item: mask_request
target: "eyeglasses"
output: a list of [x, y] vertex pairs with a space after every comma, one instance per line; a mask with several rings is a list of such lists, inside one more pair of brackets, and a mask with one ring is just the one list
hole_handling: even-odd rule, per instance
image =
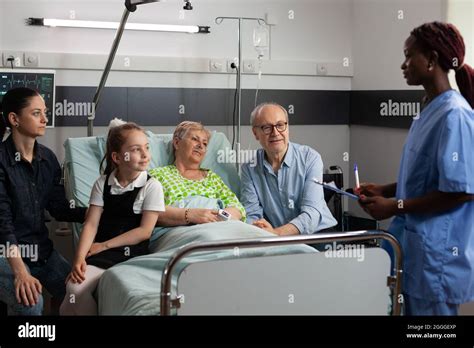
[[260, 126], [255, 126], [253, 127], [260, 128], [264, 134], [268, 135], [272, 133], [274, 128], [276, 128], [278, 132], [282, 133], [283, 132], [287, 129], [288, 122], [280, 122], [274, 125], [269, 124]]

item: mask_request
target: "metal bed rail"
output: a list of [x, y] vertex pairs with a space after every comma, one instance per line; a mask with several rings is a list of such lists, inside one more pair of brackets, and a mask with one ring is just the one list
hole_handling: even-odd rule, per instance
[[161, 315], [170, 315], [172, 304], [174, 308], [179, 306], [179, 298], [175, 299], [171, 299], [171, 278], [172, 272], [179, 261], [189, 254], [200, 251], [206, 251], [238, 248], [267, 247], [279, 245], [302, 244], [337, 242], [366, 241], [375, 239], [388, 241], [393, 249], [395, 254], [395, 258], [393, 274], [388, 277], [387, 284], [393, 291], [392, 300], [392, 315], [400, 315], [401, 311], [401, 304], [399, 300], [399, 296], [401, 292], [402, 272], [402, 259], [403, 257], [401, 247], [396, 238], [383, 230], [362, 231], [329, 233], [317, 233], [313, 235], [284, 236], [244, 239], [240, 239], [226, 240], [214, 242], [192, 243], [178, 249], [172, 256], [166, 265], [162, 273], [160, 300], [160, 311]]

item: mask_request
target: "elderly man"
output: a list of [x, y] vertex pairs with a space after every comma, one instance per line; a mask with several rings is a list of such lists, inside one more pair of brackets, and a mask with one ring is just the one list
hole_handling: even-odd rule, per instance
[[252, 224], [278, 235], [285, 235], [308, 234], [327, 229], [338, 224], [326, 205], [322, 187], [314, 182], [314, 177], [322, 182], [323, 164], [319, 153], [307, 146], [289, 142], [288, 113], [282, 106], [274, 103], [263, 103], [256, 107], [251, 115], [252, 130], [255, 137], [260, 143], [263, 149], [257, 150], [257, 158], [254, 165], [247, 163], [242, 166], [242, 182], [241, 201], [245, 207], [247, 214], [247, 221]]

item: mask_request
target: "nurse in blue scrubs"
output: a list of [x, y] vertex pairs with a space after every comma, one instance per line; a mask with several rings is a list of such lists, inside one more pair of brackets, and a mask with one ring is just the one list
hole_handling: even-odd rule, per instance
[[[362, 184], [356, 192], [360, 194], [360, 204], [364, 210], [377, 220], [385, 219], [395, 216], [389, 230], [401, 243], [404, 255], [404, 276], [402, 284], [405, 304], [405, 315], [457, 315], [460, 304], [474, 301], [474, 114], [472, 109], [474, 104], [474, 70], [464, 63], [465, 48], [462, 36], [454, 26], [446, 23], [434, 22], [415, 28], [405, 42], [404, 50], [405, 60], [401, 67], [408, 85], [422, 85], [426, 93], [420, 115], [413, 120], [403, 151], [397, 183], [385, 185]], [[451, 88], [448, 78], [449, 69], [454, 69], [461, 94]]]

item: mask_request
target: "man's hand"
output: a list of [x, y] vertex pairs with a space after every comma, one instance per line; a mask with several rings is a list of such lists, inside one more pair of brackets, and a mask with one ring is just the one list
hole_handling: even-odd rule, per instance
[[27, 272], [23, 272], [15, 276], [14, 282], [15, 288], [16, 298], [19, 304], [21, 303], [27, 306], [33, 306], [37, 304], [39, 300], [39, 296], [42, 292], [42, 286], [38, 279], [37, 279]]
[[253, 225], [260, 228], [272, 233], [278, 235], [278, 233], [269, 222], [262, 218], [253, 222]]
[[359, 203], [363, 210], [365, 211], [375, 219], [378, 220], [383, 220], [391, 217], [397, 214], [397, 204], [396, 200], [384, 198], [380, 196], [371, 197], [367, 197], [364, 195], [360, 195]]

